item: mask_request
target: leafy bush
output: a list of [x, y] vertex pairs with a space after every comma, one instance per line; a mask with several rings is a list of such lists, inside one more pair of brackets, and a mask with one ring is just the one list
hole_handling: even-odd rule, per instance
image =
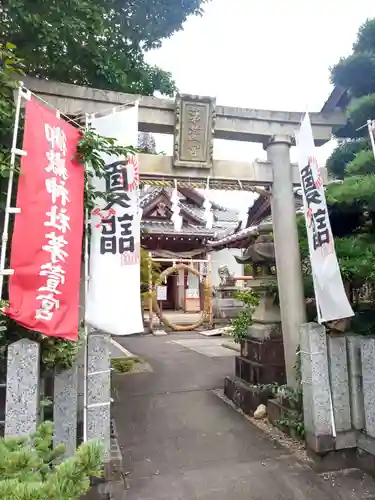
[[236, 299], [243, 302], [244, 307], [237, 316], [232, 320], [231, 325], [231, 333], [236, 343], [240, 343], [241, 339], [245, 338], [248, 334], [248, 329], [252, 322], [252, 316], [256, 308], [259, 304], [259, 297], [254, 291], [250, 289], [246, 289], [246, 290], [238, 292], [235, 296]]
[[79, 447], [74, 457], [58, 463], [64, 452], [64, 446], [60, 445], [55, 448], [52, 447], [53, 431], [52, 423], [46, 422], [39, 426], [37, 432], [28, 438], [11, 437], [0, 440], [0, 499], [5, 500], [77, 500], [90, 489], [90, 476], [101, 476], [102, 454], [101, 446], [95, 442], [85, 443]]
[[[84, 332], [82, 324], [79, 329], [79, 338], [78, 342], [74, 342], [55, 337], [49, 337], [35, 331], [29, 330], [23, 327], [15, 321], [1, 313], [0, 314], [0, 376], [4, 374], [6, 367], [6, 358], [9, 345], [23, 338], [26, 338], [33, 341], [39, 342], [41, 347], [41, 368], [42, 372], [59, 372], [70, 368], [76, 359], [81, 348]], [[1, 301], [0, 306], [3, 308], [7, 301]]]

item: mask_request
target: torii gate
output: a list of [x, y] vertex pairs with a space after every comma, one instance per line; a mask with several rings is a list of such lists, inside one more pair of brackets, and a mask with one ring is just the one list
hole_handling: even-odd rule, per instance
[[[145, 97], [23, 77], [26, 87], [65, 114], [72, 115], [79, 113], [97, 113], [122, 104], [139, 101], [139, 131], [174, 135], [174, 156], [140, 154], [140, 174], [145, 183], [155, 180], [164, 180], [172, 184], [175, 179], [184, 182], [204, 185], [209, 176], [211, 189], [250, 189], [257, 185], [271, 187], [272, 214], [280, 304], [288, 385], [294, 385], [295, 379], [294, 367], [301, 323], [305, 322], [305, 309], [293, 187], [300, 184], [298, 166], [290, 163], [290, 148], [293, 144], [294, 132], [298, 129], [302, 113], [236, 108], [216, 105], [215, 98], [189, 95], [178, 95], [175, 100]], [[262, 143], [267, 153], [267, 161], [241, 162], [213, 159], [213, 138]], [[310, 113], [316, 147], [321, 146], [332, 138], [332, 129], [345, 123], [345, 117], [342, 111]], [[327, 171], [321, 168], [323, 181], [327, 181]]]

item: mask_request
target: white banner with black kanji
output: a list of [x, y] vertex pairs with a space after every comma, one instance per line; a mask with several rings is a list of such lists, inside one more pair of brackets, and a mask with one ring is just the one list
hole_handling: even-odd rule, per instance
[[325, 322], [350, 317], [354, 315], [345, 291], [336, 255], [327, 207], [323, 183], [315, 152], [315, 147], [310, 119], [307, 112], [302, 121], [300, 129], [296, 136], [296, 142], [298, 153], [298, 161], [302, 188], [311, 264], [319, 322]]
[[[86, 308], [86, 321], [95, 328], [114, 335], [128, 335], [143, 332], [140, 290], [140, 232], [141, 212], [139, 206], [139, 170], [136, 156], [130, 155], [126, 158], [103, 155], [107, 171], [105, 178], [94, 178], [91, 185], [98, 193], [106, 193], [106, 199], [98, 197], [90, 219], [91, 234], [89, 262], [89, 278]], [[90, 120], [91, 127], [102, 136], [115, 138], [118, 144], [124, 146], [136, 146], [138, 130], [138, 105]]]

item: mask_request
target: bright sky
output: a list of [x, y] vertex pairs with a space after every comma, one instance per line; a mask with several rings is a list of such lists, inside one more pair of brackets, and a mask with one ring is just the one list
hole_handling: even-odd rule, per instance
[[[359, 27], [367, 18], [375, 16], [374, 0], [357, 0], [353, 3], [336, 0], [316, 0], [312, 1], [290, 0], [285, 1], [275, 0], [260, 1], [246, 0], [212, 0], [205, 8], [205, 15], [201, 18], [189, 18], [183, 30], [164, 42], [163, 47], [148, 54], [148, 61], [170, 71], [175, 79], [180, 92], [194, 94], [215, 96], [218, 104], [239, 107], [297, 111], [319, 111], [332, 90], [329, 80], [329, 67], [350, 52]], [[216, 140], [214, 154], [216, 158], [251, 161], [257, 158], [266, 158], [261, 145]], [[157, 137], [158, 148], [171, 155], [172, 137]], [[332, 143], [319, 148], [318, 156], [323, 164], [332, 150]], [[231, 206], [238, 205], [238, 194], [225, 204]], [[218, 192], [214, 199], [223, 203], [222, 196]], [[295, 152], [292, 150], [292, 160], [295, 161]], [[246, 205], [249, 199], [246, 195]]]

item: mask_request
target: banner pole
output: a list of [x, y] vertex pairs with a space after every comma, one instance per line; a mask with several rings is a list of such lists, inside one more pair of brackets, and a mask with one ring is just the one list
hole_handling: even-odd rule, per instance
[[[152, 268], [152, 264], [153, 260], [151, 251], [148, 254], [148, 276], [149, 288], [148, 286], [149, 294], [149, 332], [152, 333], [153, 331], [153, 295], [152, 297], [153, 291], [153, 285]], [[155, 293], [157, 293], [156, 290]]]
[[0, 264], [0, 300], [2, 299], [3, 295], [4, 275], [7, 245], [8, 239], [10, 214], [11, 212], [11, 203], [13, 186], [14, 176], [15, 161], [17, 150], [17, 145], [19, 122], [20, 117], [21, 101], [23, 95], [22, 88], [23, 83], [19, 81], [19, 85], [17, 95], [15, 116], [11, 152], [10, 165], [10, 169], [8, 181], [6, 201], [4, 223], [1, 245]]
[[[84, 394], [83, 428], [83, 441], [87, 443], [87, 423], [88, 401], [88, 341], [89, 329], [85, 315], [84, 320], [84, 343], [83, 347], [84, 351], [84, 388], [83, 386]], [[89, 212], [87, 208], [85, 209], [84, 240], [84, 277], [85, 281], [84, 296], [84, 301], [85, 305], [84, 312], [86, 312], [88, 294], [89, 272]], [[87, 129], [89, 122], [88, 116], [86, 113], [85, 130]], [[83, 168], [88, 168], [85, 164]], [[85, 184], [85, 190], [87, 187]]]
[[375, 124], [373, 120], [368, 120], [367, 123], [370, 139], [371, 144], [373, 153], [375, 159], [375, 136], [374, 138], [375, 130]]

